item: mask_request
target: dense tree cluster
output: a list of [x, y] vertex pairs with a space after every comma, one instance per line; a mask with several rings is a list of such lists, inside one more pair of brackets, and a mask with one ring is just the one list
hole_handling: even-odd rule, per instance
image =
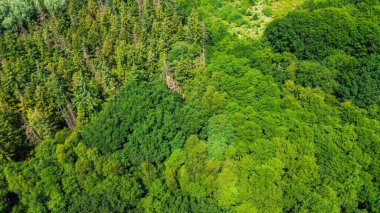
[[[379, 2], [375, 0], [362, 1], [346, 0], [308, 0], [289, 14], [276, 18], [270, 9], [288, 0], [224, 1], [146, 0], [126, 1], [62, 0], [14, 1], [0, 1], [0, 199], [0, 211], [10, 212], [380, 212], [380, 111]], [[264, 19], [269, 24], [264, 34], [244, 35], [237, 32], [251, 27]]]
[[293, 53], [298, 59], [309, 60], [313, 62], [296, 62], [291, 71], [295, 75], [289, 78], [305, 86], [318, 87], [331, 94], [335, 95], [342, 100], [352, 100], [358, 105], [363, 107], [379, 103], [380, 89], [378, 83], [380, 79], [379, 76], [380, 33], [379, 16], [373, 15], [378, 13], [377, 5], [379, 1], [309, 1], [305, 9], [293, 12], [286, 17], [282, 19], [275, 20], [268, 28], [266, 35], [268, 39], [271, 43], [275, 51]]
[[186, 113], [191, 113], [194, 109], [185, 108], [179, 95], [168, 90], [161, 81], [154, 83], [139, 83], [131, 82], [119, 93], [118, 98], [109, 105], [87, 126], [81, 134], [86, 145], [95, 147], [102, 152], [117, 152], [120, 156], [119, 160], [125, 164], [130, 165], [138, 165], [143, 162], [156, 163], [160, 163], [169, 156], [172, 150], [183, 146], [185, 137], [194, 130], [187, 128], [188, 119], [182, 115]]
[[[128, 80], [136, 79], [143, 80], [150, 80], [158, 78], [162, 75], [173, 75], [179, 79], [183, 79], [186, 75], [181, 70], [202, 65], [199, 55], [203, 50], [205, 43], [202, 26], [195, 11], [187, 18], [181, 19], [174, 10], [174, 6], [166, 2], [148, 1], [144, 3], [116, 1], [111, 5], [94, 1], [88, 1], [86, 5], [77, 1], [71, 1], [68, 6], [68, 10], [62, 15], [53, 17], [48, 22], [30, 23], [28, 33], [5, 32], [0, 42], [1, 50], [1, 71], [0, 80], [2, 97], [0, 102], [6, 107], [11, 109], [13, 113], [21, 115], [25, 128], [26, 135], [30, 141], [37, 143], [46, 138], [52, 138], [56, 131], [66, 126], [72, 130], [88, 122], [90, 116], [101, 108], [101, 103], [114, 97], [119, 88]], [[186, 53], [180, 52], [168, 62], [168, 55], [172, 56], [179, 43], [184, 43], [187, 48]]]
[[55, 15], [61, 12], [66, 9], [66, 5], [65, 0], [0, 0], [0, 32], [4, 30], [18, 30], [18, 28], [23, 28], [29, 21], [39, 19], [37, 18], [42, 18], [48, 14], [51, 15]]

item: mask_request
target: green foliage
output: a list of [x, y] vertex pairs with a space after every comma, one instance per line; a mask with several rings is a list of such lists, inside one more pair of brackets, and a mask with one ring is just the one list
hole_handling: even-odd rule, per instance
[[23, 151], [24, 139], [22, 136], [22, 130], [20, 127], [20, 125], [15, 118], [17, 118], [17, 116], [0, 112], [0, 161], [7, 160], [16, 159], [22, 157]]
[[311, 62], [306, 62], [306, 61], [299, 64], [298, 68], [295, 72], [295, 76], [296, 82], [305, 86], [314, 87], [314, 88], [319, 87], [321, 88], [328, 93], [332, 93], [336, 87], [337, 85], [336, 80], [335, 82], [336, 76], [336, 72], [330, 70], [325, 67], [321, 66], [320, 64]]
[[273, 13], [271, 8], [269, 7], [265, 7], [263, 10], [263, 14], [268, 17], [270, 17], [272, 14]]
[[[134, 79], [143, 80], [153, 80], [162, 75], [164, 69], [178, 78], [181, 82], [193, 74], [189, 71], [195, 63], [201, 64], [198, 58], [204, 46], [206, 37], [203, 33], [202, 25], [196, 12], [192, 12], [183, 24], [172, 3], [163, 1], [156, 4], [151, 1], [144, 3], [145, 13], [137, 12], [142, 5], [137, 2], [123, 2], [117, 1], [105, 4], [92, 1], [85, 2], [71, 1], [44, 0], [31, 2], [37, 5], [38, 15], [38, 28], [32, 20], [22, 33], [7, 31], [1, 34], [0, 45], [1, 70], [0, 81], [1, 104], [8, 107], [24, 121], [26, 138], [31, 142], [38, 143], [45, 138], [52, 138], [55, 133], [61, 129], [66, 127], [73, 130], [77, 127], [86, 125], [92, 116], [100, 110], [103, 103], [114, 98], [119, 90], [126, 81]], [[4, 5], [23, 4], [17, 1], [1, 1]], [[172, 61], [166, 62], [166, 56], [169, 52]]]
[[[379, 69], [377, 68], [380, 42], [377, 35], [380, 33], [380, 28], [378, 24], [378, 15], [374, 14], [376, 2], [363, 2], [359, 4], [357, 1], [309, 1], [306, 5], [306, 10], [301, 10], [292, 12], [285, 18], [277, 20], [270, 24], [266, 32], [266, 36], [275, 50], [279, 52], [289, 52], [293, 53], [300, 59], [306, 59], [313, 60], [314, 68], [308, 67], [304, 61], [300, 63], [298, 71], [291, 70], [295, 73], [295, 76], [287, 76], [286, 78], [291, 79], [305, 86], [319, 87], [328, 93], [333, 94], [342, 101], [351, 100], [360, 107], [367, 107], [378, 102], [379, 93], [377, 84], [378, 78], [377, 74]], [[274, 75], [279, 75], [278, 71]], [[309, 77], [306, 73], [310, 73]]]
[[0, 211], [5, 212], [7, 209], [9, 212], [9, 203], [7, 195], [8, 191], [7, 183], [3, 172], [3, 170], [0, 166]]
[[63, 10], [66, 8], [66, 0], [0, 0], [0, 31], [5, 30], [15, 30], [24, 27], [30, 20], [35, 20], [37, 15], [38, 11], [42, 11], [46, 9], [49, 13], [54, 14]]
[[380, 99], [380, 89], [378, 84], [380, 77], [380, 54], [373, 54], [368, 57], [361, 60], [361, 67], [359, 73], [355, 76], [351, 77], [349, 81], [341, 86], [340, 90], [343, 97], [348, 98], [354, 100], [357, 105], [362, 107], [366, 107], [372, 104], [378, 104]]
[[361, 56], [379, 52], [379, 41], [375, 35], [379, 34], [380, 30], [379, 26], [374, 22], [365, 21], [360, 18], [354, 16], [345, 8], [340, 9], [334, 8], [328, 8], [314, 11], [298, 11], [290, 13], [286, 18], [274, 21], [268, 28], [266, 32], [266, 36], [276, 51], [282, 52], [287, 51], [295, 53], [299, 59], [322, 59], [328, 55], [333, 51], [337, 49], [342, 50], [351, 55], [361, 57]]
[[189, 51], [189, 44], [185, 42], [178, 42], [174, 44], [172, 49], [168, 56], [168, 60], [171, 62], [182, 59], [189, 58], [191, 57], [191, 53]]
[[209, 158], [213, 159], [222, 160], [224, 159], [225, 151], [228, 146], [232, 144], [233, 140], [233, 128], [230, 122], [228, 117], [225, 115], [218, 115], [211, 117], [209, 121], [208, 132], [209, 136], [208, 137], [208, 154]]
[[36, 4], [40, 4], [38, 6], [42, 8], [46, 8], [50, 13], [54, 14], [54, 13], [62, 11], [66, 6], [66, 1], [64, 0], [42, 0], [44, 1], [38, 0], [38, 3]]
[[22, 25], [26, 23], [35, 12], [34, 4], [33, 0], [1, 0], [0, 3], [0, 18], [1, 28], [5, 29], [9, 29], [13, 30]]
[[144, 161], [158, 163], [170, 155], [171, 149], [182, 146], [184, 133], [179, 122], [181, 115], [181, 101], [178, 95], [167, 91], [162, 82], [142, 83], [130, 82], [120, 93], [115, 102], [105, 108], [85, 129], [82, 134], [84, 142], [89, 146], [97, 147], [101, 152], [111, 152], [122, 149], [123, 161], [136, 165]]
[[[15, 19], [11, 28], [0, 27], [0, 211], [9, 212], [380, 212], [380, 206], [380, 139], [379, 50], [378, 1], [334, 0], [310, 0], [298, 8], [288, 5], [286, 10], [295, 9], [288, 15], [278, 19], [280, 12], [274, 10], [286, 3], [292, 4], [296, 1], [175, 1], [153, 0], [136, 1], [54, 0], [40, 0], [30, 2], [33, 7], [22, 19]], [[261, 17], [257, 23], [262, 31], [270, 20], [264, 39], [247, 27], [254, 4], [271, 18]], [[21, 1], [0, 1], [1, 17], [12, 16], [9, 5], [22, 5]], [[231, 27], [247, 30], [238, 35], [231, 32]]]

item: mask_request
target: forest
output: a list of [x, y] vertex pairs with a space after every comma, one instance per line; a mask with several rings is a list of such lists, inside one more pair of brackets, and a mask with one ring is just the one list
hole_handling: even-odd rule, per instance
[[0, 0], [0, 212], [206, 212], [274, 213], [279, 212], [380, 212], [380, 0]]

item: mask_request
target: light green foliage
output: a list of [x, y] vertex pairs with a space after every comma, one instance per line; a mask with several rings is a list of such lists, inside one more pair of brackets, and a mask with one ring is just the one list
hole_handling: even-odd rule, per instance
[[179, 168], [186, 160], [186, 158], [185, 154], [182, 150], [178, 149], [175, 149], [177, 150], [174, 150], [169, 158], [165, 161], [165, 165], [167, 168], [171, 168], [171, 167], [175, 168]]
[[[223, 168], [221, 172], [218, 176], [217, 182], [219, 187], [216, 193], [218, 204], [222, 207], [227, 208], [233, 205], [237, 205], [239, 202], [238, 195], [239, 197], [239, 192], [237, 187], [238, 181], [237, 169], [234, 161], [226, 161]], [[254, 208], [249, 209], [253, 211]]]
[[31, 127], [35, 130], [36, 134], [41, 138], [48, 138], [52, 136], [52, 134], [50, 130], [51, 128], [46, 118], [42, 113], [37, 110], [32, 111], [31, 109], [28, 113], [28, 119], [30, 122]]
[[225, 150], [228, 146], [232, 144], [233, 140], [234, 133], [233, 132], [233, 128], [230, 121], [228, 117], [224, 115], [216, 115], [218, 116], [213, 116], [209, 121], [208, 132], [209, 136], [208, 137], [208, 154], [209, 158], [213, 159], [222, 160], [224, 159], [224, 154]]

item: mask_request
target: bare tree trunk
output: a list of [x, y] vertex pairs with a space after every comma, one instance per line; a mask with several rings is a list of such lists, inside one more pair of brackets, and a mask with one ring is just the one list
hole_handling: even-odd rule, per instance
[[39, 136], [33, 129], [29, 122], [22, 114], [21, 112], [21, 114], [25, 127], [25, 132], [26, 138], [30, 141], [35, 144], [38, 144], [42, 142], [42, 140]]
[[[28, 140], [35, 144], [39, 144], [42, 140], [36, 132], [34, 131], [27, 118], [25, 118], [21, 111], [20, 114], [22, 118], [25, 128], [25, 133], [27, 140]], [[17, 91], [17, 93], [19, 97], [21, 102], [22, 102], [23, 98], [22, 93], [21, 95], [20, 91]]]
[[168, 64], [166, 55], [164, 55], [163, 58], [163, 62], [162, 75], [165, 80], [167, 86], [170, 90], [175, 91], [181, 95], [183, 99], [185, 96], [180, 86], [176, 83], [174, 78], [170, 71], [170, 69], [169, 64]]
[[72, 131], [74, 131], [76, 126], [76, 118], [75, 114], [72, 109], [70, 102], [65, 98], [66, 104], [66, 106], [60, 108], [61, 113], [64, 118], [68, 128]]

